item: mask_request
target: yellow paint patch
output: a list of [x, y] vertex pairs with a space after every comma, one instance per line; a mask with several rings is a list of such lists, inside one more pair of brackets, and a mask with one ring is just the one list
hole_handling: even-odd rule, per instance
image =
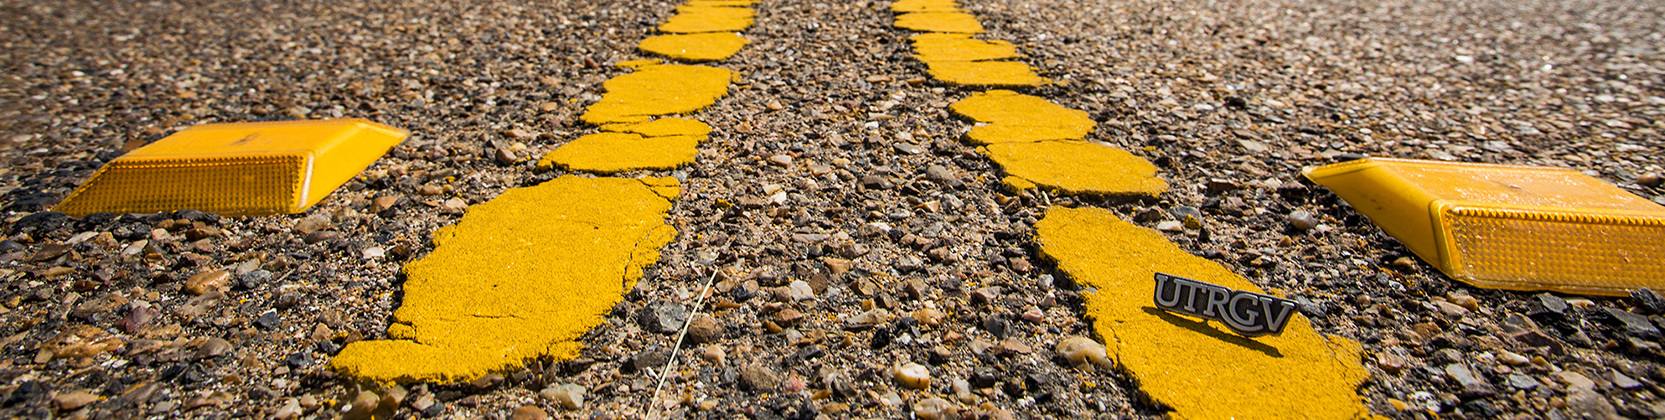
[[717, 32], [736, 32], [741, 31], [751, 26], [755, 12], [748, 8], [728, 7], [698, 6], [683, 5], [677, 8], [678, 14], [669, 18], [657, 28], [663, 32], [677, 34]]
[[962, 33], [970, 34], [983, 33], [984, 29], [972, 14], [960, 12], [920, 12], [901, 15], [896, 17], [895, 26], [900, 28], [923, 32]]
[[1115, 147], [1081, 141], [1045, 141], [1024, 143], [1002, 143], [985, 146], [985, 154], [1001, 167], [1008, 176], [1022, 179], [1063, 194], [1155, 196], [1169, 188], [1165, 182], [1155, 177], [1156, 167], [1144, 159]]
[[1045, 85], [1048, 80], [1035, 74], [1027, 64], [1019, 62], [1001, 61], [984, 61], [972, 62], [950, 61], [938, 61], [936, 62], [927, 62], [928, 72], [934, 79], [953, 84], [967, 86], [1012, 87], [1031, 87]]
[[568, 170], [607, 174], [638, 170], [665, 170], [693, 163], [697, 152], [696, 147], [704, 136], [679, 136], [645, 137], [636, 133], [602, 132], [581, 137], [550, 152], [540, 159], [539, 166], [545, 169], [559, 166]]
[[990, 41], [974, 39], [968, 34], [924, 33], [910, 37], [915, 53], [915, 57], [924, 62], [996, 60], [1019, 57], [1016, 48], [1013, 44], [1003, 41]]
[[891, 3], [890, 10], [897, 13], [928, 12], [950, 12], [959, 11], [957, 1], [953, 0], [899, 0]]
[[1092, 132], [1096, 125], [1086, 112], [1063, 107], [1036, 96], [1026, 95], [1006, 90], [994, 90], [986, 92], [974, 94], [951, 105], [950, 110], [957, 114], [987, 124], [973, 128], [965, 137], [974, 144], [990, 144], [1014, 142], [1030, 142], [1048, 140], [1080, 140]]
[[1222, 325], [1160, 311], [1153, 304], [1153, 273], [1157, 271], [1241, 290], [1261, 292], [1259, 288], [1215, 262], [1189, 254], [1171, 244], [1160, 233], [1119, 220], [1113, 213], [1099, 209], [1075, 209], [1053, 206], [1036, 226], [1036, 239], [1043, 255], [1081, 284], [1097, 288], [1097, 293], [1083, 293], [1088, 314], [1119, 366], [1136, 379], [1138, 388], [1174, 410], [1174, 417], [1200, 419], [1249, 418], [1359, 418], [1371, 415], [1355, 391], [1369, 374], [1360, 365], [1360, 345], [1344, 338], [1325, 336], [1315, 331], [1306, 319], [1295, 315], [1281, 335], [1247, 339], [1232, 333]]
[[605, 93], [600, 101], [588, 107], [581, 120], [594, 125], [603, 125], [611, 123], [633, 123], [646, 122], [652, 116], [690, 113], [704, 108], [727, 94], [728, 85], [731, 79], [731, 71], [724, 69], [704, 66], [684, 65], [645, 65], [639, 67], [632, 73], [614, 77], [604, 83]]
[[702, 137], [706, 136], [712, 131], [711, 127], [703, 122], [681, 118], [668, 117], [657, 119], [651, 122], [620, 127], [612, 131], [636, 133], [646, 137], [681, 136], [691, 136]]
[[517, 370], [530, 358], [551, 357], [558, 361], [576, 357], [582, 346], [576, 339], [604, 321], [604, 316], [642, 275], [642, 269], [658, 261], [660, 248], [673, 239], [677, 231], [663, 221], [671, 203], [660, 190], [676, 184], [674, 179], [583, 178], [568, 175], [537, 186], [508, 190], [492, 201], [471, 207], [458, 224], [434, 232], [435, 250], [425, 258], [405, 266], [404, 298], [389, 328], [389, 339], [351, 343], [329, 363], [335, 371], [358, 380], [385, 383], [433, 382], [444, 383], [472, 380], [487, 373]]
[[676, 60], [693, 62], [723, 60], [736, 54], [750, 42], [734, 32], [715, 32], [709, 33], [662, 35], [646, 38], [637, 47], [644, 52], [665, 56]]
[[683, 6], [723, 7], [745, 7], [760, 4], [755, 0], [691, 0], [683, 4]]

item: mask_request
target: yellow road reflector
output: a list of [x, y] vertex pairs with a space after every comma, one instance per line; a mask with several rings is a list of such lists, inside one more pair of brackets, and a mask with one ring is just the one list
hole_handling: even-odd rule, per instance
[[578, 339], [593, 327], [604, 323], [604, 316], [660, 257], [660, 248], [674, 239], [677, 231], [664, 220], [679, 189], [674, 178], [587, 178], [564, 176], [536, 186], [508, 190], [491, 201], [471, 207], [458, 223], [434, 232], [435, 251], [405, 267], [404, 297], [388, 329], [388, 339], [350, 343], [329, 364], [334, 370], [357, 380], [384, 383], [447, 383], [472, 380], [486, 374], [516, 370], [527, 361], [547, 356], [557, 362], [577, 357], [582, 346]]
[[973, 94], [951, 105], [950, 110], [957, 114], [987, 124], [974, 127], [964, 136], [971, 142], [979, 145], [1014, 142], [1030, 142], [1048, 140], [1080, 140], [1092, 132], [1096, 125], [1086, 112], [1072, 109], [1055, 104], [1042, 98], [1006, 90], [992, 90], [986, 92]]
[[1118, 219], [1112, 212], [1102, 209], [1053, 206], [1036, 226], [1036, 240], [1044, 257], [1056, 262], [1059, 269], [1079, 283], [1098, 289], [1093, 293], [1083, 293], [1087, 313], [1118, 366], [1135, 380], [1138, 388], [1153, 399], [1173, 409], [1173, 418], [1202, 419], [1272, 419], [1305, 418], [1342, 419], [1372, 417], [1356, 390], [1370, 374], [1361, 366], [1360, 345], [1350, 340], [1318, 333], [1304, 317], [1292, 316], [1280, 335], [1248, 338], [1236, 335], [1223, 324], [1162, 311], [1154, 306], [1154, 276], [1157, 271], [1239, 290], [1264, 294], [1261, 289], [1217, 263], [1190, 254], [1167, 241], [1160, 233]]
[[899, 0], [892, 3], [890, 9], [894, 12], [900, 13], [923, 12], [949, 12], [960, 11], [956, 0]]
[[301, 212], [352, 178], [408, 136], [409, 132], [360, 119], [208, 124], [191, 127], [133, 151], [109, 162], [53, 210], [77, 216], [100, 212], [121, 213], [147, 213], [191, 209], [231, 216], [263, 215]]
[[1009, 42], [996, 40], [992, 41], [975, 39], [968, 34], [932, 33], [921, 33], [910, 37], [916, 58], [923, 62], [954, 61], [978, 61], [1014, 58], [1019, 56], [1015, 46]]
[[900, 28], [923, 32], [964, 33], [968, 34], [983, 33], [984, 29], [972, 14], [961, 12], [918, 12], [897, 16], [894, 25]]
[[985, 146], [984, 154], [1001, 167], [1008, 177], [1008, 185], [1014, 189], [1022, 189], [1025, 184], [1009, 182], [1016, 178], [1065, 194], [1120, 196], [1157, 196], [1169, 187], [1164, 181], [1154, 176], [1157, 168], [1146, 160], [1116, 147], [1080, 141], [1044, 141], [1025, 143], [1002, 143]]
[[680, 34], [654, 36], [645, 39], [638, 45], [639, 49], [645, 52], [664, 56], [681, 61], [695, 62], [723, 60], [738, 53], [749, 41], [734, 32], [716, 32], [712, 33]]
[[688, 113], [700, 110], [726, 95], [731, 76], [730, 70], [706, 66], [680, 65], [634, 64], [634, 72], [609, 79], [603, 85], [606, 91], [601, 100], [589, 106], [581, 117], [582, 121], [599, 126], [614, 123], [637, 123], [646, 122], [653, 116]]
[[1665, 289], [1665, 225], [1665, 208], [1604, 182], [1571, 169], [1393, 159], [1369, 158], [1304, 170], [1306, 178], [1327, 187], [1424, 260], [1451, 277], [1481, 287], [1515, 290], [1549, 290], [1572, 293], [1622, 296], [1637, 288]]
[[665, 170], [692, 163], [698, 153], [696, 147], [703, 137], [681, 136], [647, 137], [634, 133], [603, 132], [584, 136], [563, 145], [545, 155], [538, 164], [539, 169], [547, 169], [557, 166], [570, 170], [607, 174], [637, 170]]

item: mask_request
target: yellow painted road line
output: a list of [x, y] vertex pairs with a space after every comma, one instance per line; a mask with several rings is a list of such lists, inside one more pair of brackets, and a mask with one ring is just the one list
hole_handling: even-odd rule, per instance
[[1082, 141], [1043, 141], [1022, 143], [1001, 143], [983, 147], [981, 151], [998, 165], [1007, 176], [1008, 187], [1018, 190], [1040, 186], [1062, 195], [1137, 196], [1155, 197], [1168, 189], [1167, 183], [1154, 175], [1158, 169], [1146, 160], [1119, 148]]
[[[602, 322], [605, 315], [660, 257], [660, 249], [678, 233], [664, 221], [681, 188], [673, 178], [584, 178], [568, 175], [536, 186], [508, 190], [489, 202], [472, 207], [457, 224], [434, 232], [435, 252], [406, 266], [405, 296], [385, 339], [352, 343], [330, 362], [333, 369], [356, 380], [385, 383], [469, 381], [487, 373], [511, 371], [533, 358], [572, 359], [583, 346], [577, 339]], [[589, 107], [581, 119], [604, 130], [575, 140], [546, 155], [538, 165], [605, 174], [634, 170], [667, 169], [693, 162], [697, 146], [712, 130], [703, 122], [664, 116], [699, 111], [727, 94], [731, 71], [707, 66], [660, 64], [657, 59], [618, 63], [635, 71], [606, 81], [603, 98]], [[749, 0], [691, 0], [666, 26], [712, 28], [693, 32], [736, 31], [750, 26], [753, 11], [736, 7], [756, 3]], [[708, 36], [721, 41], [722, 34], [696, 34], [683, 40]], [[675, 46], [675, 40], [648, 42]], [[731, 56], [744, 41], [725, 53]]]
[[537, 186], [509, 190], [493, 200], [472, 207], [457, 224], [434, 232], [435, 251], [405, 267], [404, 297], [385, 340], [352, 342], [329, 364], [347, 376], [380, 383], [445, 383], [471, 380], [485, 374], [516, 369], [527, 360], [543, 356], [562, 360], [576, 357], [581, 345], [575, 340], [595, 326], [604, 323], [604, 316], [642, 275], [642, 269], [658, 261], [660, 247], [673, 240], [677, 231], [663, 221], [679, 188], [673, 178], [634, 179], [562, 177]]
[[1037, 225], [1036, 240], [1044, 257], [1056, 262], [1059, 269], [1083, 285], [1098, 289], [1096, 293], [1084, 293], [1087, 315], [1094, 320], [1094, 328], [1106, 340], [1117, 365], [1136, 380], [1138, 388], [1174, 411], [1175, 418], [1222, 419], [1362, 418], [1371, 415], [1355, 391], [1369, 374], [1360, 364], [1360, 345], [1348, 339], [1318, 334], [1304, 317], [1291, 318], [1281, 335], [1249, 339], [1234, 334], [1221, 324], [1169, 313], [1153, 307], [1153, 275], [1157, 271], [1239, 290], [1263, 293], [1258, 287], [1215, 262], [1191, 255], [1167, 241], [1160, 233], [1119, 220], [1107, 210], [1052, 207]]

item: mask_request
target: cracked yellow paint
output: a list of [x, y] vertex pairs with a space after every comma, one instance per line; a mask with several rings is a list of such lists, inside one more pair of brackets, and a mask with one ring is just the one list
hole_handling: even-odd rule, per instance
[[349, 343], [329, 364], [335, 371], [357, 380], [381, 383], [447, 383], [472, 380], [484, 374], [517, 370], [528, 360], [547, 356], [557, 361], [576, 357], [583, 345], [576, 339], [604, 321], [604, 316], [659, 257], [659, 249], [674, 238], [676, 231], [664, 221], [677, 188], [675, 179], [584, 178], [564, 176], [536, 186], [508, 190], [494, 200], [471, 207], [457, 224], [434, 231], [434, 252], [405, 266], [404, 297], [384, 340]]
[[1000, 60], [1019, 56], [1015, 46], [1009, 42], [996, 40], [992, 41], [975, 39], [968, 34], [922, 33], [910, 37], [916, 58], [923, 62]]
[[638, 170], [665, 170], [693, 163], [697, 152], [696, 147], [704, 136], [677, 136], [645, 137], [636, 133], [603, 132], [584, 136], [561, 146], [545, 155], [538, 163], [539, 168], [546, 169], [558, 166], [571, 171], [583, 171], [602, 174], [607, 174]]
[[1156, 167], [1144, 159], [1119, 148], [1082, 141], [1043, 141], [1024, 143], [1002, 143], [984, 146], [984, 154], [1001, 167], [1006, 175], [1022, 179], [1062, 194], [1129, 196], [1155, 196], [1169, 188], [1165, 182], [1154, 176]]
[[639, 65], [634, 72], [612, 78], [604, 83], [605, 93], [600, 101], [588, 107], [580, 120], [599, 126], [614, 123], [638, 123], [648, 121], [652, 116], [691, 113], [710, 105], [726, 94], [731, 75], [729, 70], [707, 66], [666, 64], [662, 65]]
[[956, 85], [971, 86], [1006, 87], [1031, 87], [1044, 85], [1049, 81], [1039, 76], [1025, 63], [1006, 61], [977, 61], [973, 62], [951, 61], [939, 61], [935, 62], [927, 62], [928, 72], [935, 79]]
[[644, 52], [665, 56], [676, 60], [693, 62], [723, 60], [736, 54], [750, 42], [734, 32], [715, 32], [709, 33], [663, 35], [646, 38], [637, 47]]
[[1157, 310], [1153, 304], [1153, 273], [1157, 271], [1239, 290], [1262, 292], [1259, 288], [1215, 262], [1191, 255], [1168, 242], [1160, 233], [1119, 220], [1112, 212], [1099, 209], [1076, 209], [1053, 206], [1036, 226], [1036, 240], [1044, 257], [1056, 262], [1059, 269], [1081, 284], [1098, 289], [1096, 293], [1083, 293], [1086, 310], [1119, 366], [1137, 381], [1137, 387], [1172, 410], [1175, 418], [1207, 419], [1244, 418], [1359, 418], [1372, 416], [1355, 391], [1369, 374], [1360, 364], [1360, 346], [1351, 340], [1319, 334], [1304, 317], [1293, 316], [1281, 335], [1249, 339], [1234, 334], [1222, 325]]
[[1096, 125], [1087, 113], [1058, 105], [1039, 97], [1021, 94], [1006, 90], [993, 90], [971, 95], [951, 105], [950, 110], [957, 114], [985, 124], [971, 129], [965, 137], [974, 144], [990, 144], [1014, 142], [1030, 142], [1048, 140], [1081, 140], [1092, 132]]
[[755, 12], [748, 8], [693, 5], [684, 5], [677, 8], [678, 13], [668, 19], [657, 28], [661, 31], [667, 33], [680, 34], [716, 32], [736, 32], [744, 30], [752, 25]]
[[711, 127], [703, 122], [681, 118], [669, 117], [660, 118], [650, 122], [620, 127], [608, 131], [636, 133], [646, 137], [681, 136], [696, 136], [701, 137], [706, 136], [712, 131]]
[[983, 28], [973, 15], [961, 12], [919, 12], [904, 14], [896, 17], [894, 25], [900, 28], [923, 32], [960, 33], [972, 34], [985, 32]]
[[898, 0], [891, 4], [890, 10], [897, 13], [926, 12], [951, 12], [960, 11], [957, 1], [953, 0]]

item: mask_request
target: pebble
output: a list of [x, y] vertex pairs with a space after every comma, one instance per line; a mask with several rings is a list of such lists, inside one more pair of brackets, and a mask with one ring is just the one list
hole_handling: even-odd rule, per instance
[[1107, 349], [1101, 344], [1090, 338], [1081, 336], [1071, 336], [1059, 341], [1055, 348], [1055, 353], [1069, 361], [1078, 369], [1084, 369], [1091, 366], [1095, 366], [1108, 372], [1113, 365], [1107, 355]]
[[1478, 377], [1466, 366], [1460, 363], [1456, 363], [1445, 366], [1444, 371], [1448, 377], [1456, 381], [1461, 387], [1460, 394], [1467, 398], [1476, 398], [1489, 396], [1495, 394], [1495, 390], [1490, 383]]
[[726, 359], [726, 353], [720, 346], [706, 346], [701, 353], [702, 357], [707, 361], [717, 365], [723, 365]]
[[568, 410], [578, 410], [583, 408], [585, 401], [584, 396], [586, 391], [584, 387], [576, 384], [568, 383], [548, 387], [539, 392], [540, 396], [557, 404], [561, 407]]
[[930, 373], [928, 368], [922, 365], [910, 362], [893, 369], [893, 378], [899, 384], [906, 387], [916, 389], [928, 389], [931, 381]]
[[739, 379], [739, 383], [742, 389], [757, 393], [772, 392], [779, 386], [780, 382], [779, 376], [775, 372], [764, 366], [758, 365], [752, 365], [747, 367], [743, 370]]
[[1637, 183], [1644, 186], [1657, 188], [1658, 187], [1665, 183], [1665, 178], [1662, 178], [1661, 174], [1652, 172], [1641, 175], [1637, 179]]
[[549, 414], [542, 409], [534, 405], [523, 405], [514, 409], [511, 416], [511, 420], [546, 420], [550, 418]]
[[1318, 220], [1306, 211], [1298, 210], [1288, 214], [1287, 221], [1290, 226], [1301, 231], [1308, 231], [1318, 226]]
[[1527, 364], [1531, 362], [1530, 359], [1522, 355], [1506, 350], [1499, 350], [1496, 355], [1496, 359], [1506, 364], [1518, 366]]
[[638, 324], [645, 330], [656, 333], [668, 334], [678, 332], [689, 317], [686, 307], [678, 303], [660, 300], [648, 304], [638, 311], [637, 318]]
[[304, 412], [298, 401], [294, 398], [285, 398], [282, 405], [271, 415], [273, 419], [292, 420], [297, 418]]
[[721, 340], [725, 332], [724, 326], [718, 322], [712, 316], [705, 314], [696, 314], [688, 324], [687, 337], [693, 344], [700, 344], [713, 343]]
[[71, 391], [73, 392], [61, 393], [52, 398], [53, 403], [62, 411], [71, 411], [75, 410], [99, 400], [99, 396], [84, 390]]
[[297, 222], [294, 227], [295, 232], [303, 236], [318, 232], [331, 226], [331, 220], [329, 216], [323, 213], [319, 213], [307, 217]]
[[958, 419], [959, 415], [953, 403], [938, 397], [933, 397], [916, 402], [913, 406], [915, 417], [922, 420], [945, 420]]
[[1541, 385], [1537, 380], [1529, 376], [1518, 374], [1510, 374], [1507, 380], [1510, 386], [1515, 389], [1520, 390], [1529, 391], [1536, 388]]
[[219, 290], [225, 287], [231, 279], [230, 273], [224, 270], [212, 270], [195, 274], [185, 282], [184, 289], [192, 295], [202, 295], [210, 291]]
[[194, 354], [194, 358], [198, 360], [213, 358], [218, 357], [227, 353], [231, 350], [232, 345], [224, 339], [217, 337], [211, 337], [198, 346]]

